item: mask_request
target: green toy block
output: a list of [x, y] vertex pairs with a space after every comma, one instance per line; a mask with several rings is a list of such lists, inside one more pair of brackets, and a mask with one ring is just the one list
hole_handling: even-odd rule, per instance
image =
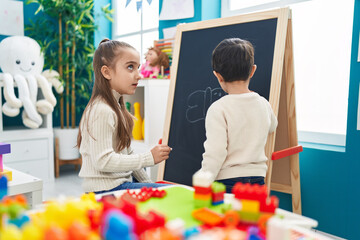
[[209, 207], [212, 205], [212, 201], [211, 198], [207, 200], [195, 199], [194, 198], [194, 202], [195, 208], [208, 207]]
[[226, 188], [224, 184], [219, 182], [213, 182], [211, 186], [211, 187], [213, 193], [224, 192], [226, 191]]

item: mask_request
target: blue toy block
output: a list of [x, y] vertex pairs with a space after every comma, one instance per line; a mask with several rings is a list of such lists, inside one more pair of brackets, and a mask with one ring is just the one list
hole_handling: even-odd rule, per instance
[[214, 202], [212, 202], [212, 206], [213, 205], [216, 206], [214, 205], [219, 205], [224, 203], [223, 199], [222, 201]]
[[1, 176], [0, 179], [0, 200], [2, 200], [4, 196], [6, 196], [8, 193], [8, 180], [6, 176]]
[[10, 224], [12, 224], [18, 227], [19, 228], [20, 228], [26, 223], [30, 221], [30, 220], [29, 216], [25, 215], [22, 215], [17, 218], [13, 219], [9, 219], [8, 222]]
[[133, 228], [134, 230], [134, 225], [132, 219], [127, 216], [120, 211], [118, 210], [111, 210], [107, 215], [105, 219], [104, 227], [103, 231], [103, 235], [106, 240], [118, 240], [120, 235], [122, 240], [132, 240], [137, 239], [135, 234], [134, 233]]
[[264, 238], [260, 235], [260, 231], [258, 227], [254, 226], [252, 226], [248, 228], [248, 235], [246, 240], [265, 240], [265, 238]]

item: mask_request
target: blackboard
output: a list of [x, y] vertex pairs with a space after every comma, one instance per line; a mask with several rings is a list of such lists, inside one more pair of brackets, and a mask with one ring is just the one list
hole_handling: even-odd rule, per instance
[[172, 110], [172, 119], [170, 127], [168, 145], [173, 148], [169, 158], [166, 163], [164, 178], [166, 180], [188, 185], [192, 185], [192, 176], [201, 166], [202, 155], [204, 152], [203, 144], [206, 138], [205, 133], [205, 118], [207, 110], [212, 103], [222, 97], [225, 93], [221, 88], [212, 72], [211, 61], [212, 52], [219, 42], [226, 38], [240, 38], [248, 40], [254, 45], [255, 53], [255, 63], [257, 66], [257, 70], [249, 86], [250, 90], [257, 92], [269, 100], [272, 67], [277, 23], [277, 19], [268, 19], [266, 20], [258, 21], [190, 31], [183, 32], [182, 36], [174, 98], [174, 102]]
[[[265, 150], [268, 160], [275, 149], [275, 140], [278, 147], [291, 147], [297, 144], [296, 116], [295, 112], [292, 43], [291, 14], [288, 8], [267, 11], [181, 25], [177, 27], [174, 50], [166, 115], [164, 127], [163, 142], [173, 148], [168, 160], [160, 164], [158, 175], [158, 179], [192, 186], [192, 175], [201, 168], [202, 155], [204, 151], [203, 144], [206, 138], [205, 131], [205, 118], [207, 110], [212, 103], [225, 95], [212, 72], [211, 63], [212, 50], [225, 38], [240, 38], [248, 40], [253, 44], [255, 51], [255, 62], [257, 69], [249, 85], [250, 90], [257, 92], [268, 100], [277, 117], [280, 112], [278, 129], [282, 132], [277, 137], [276, 132], [269, 135]], [[279, 161], [274, 165], [269, 161], [266, 184], [274, 190], [288, 193], [293, 195], [293, 210], [301, 214], [300, 184], [299, 177], [298, 156], [292, 156], [289, 160]], [[278, 175], [274, 178], [276, 182], [271, 182], [271, 176], [274, 172]], [[280, 106], [280, 95], [282, 102]]]

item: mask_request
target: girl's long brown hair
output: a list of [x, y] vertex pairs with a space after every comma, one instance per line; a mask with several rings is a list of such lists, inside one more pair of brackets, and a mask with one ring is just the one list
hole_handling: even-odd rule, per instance
[[[131, 136], [133, 125], [133, 116], [126, 110], [123, 97], [121, 96], [118, 103], [112, 93], [110, 82], [101, 74], [101, 67], [105, 65], [112, 69], [116, 69], [115, 67], [116, 61], [124, 48], [130, 48], [136, 50], [132, 46], [124, 42], [106, 39], [103, 38], [94, 54], [93, 63], [93, 67], [95, 75], [95, 80], [91, 98], [84, 111], [81, 121], [81, 123], [86, 124], [88, 132], [92, 138], [89, 128], [89, 117], [94, 101], [99, 98], [103, 99], [113, 110], [116, 114], [117, 118], [117, 136], [120, 140], [116, 148], [117, 151], [121, 151], [125, 148], [130, 146], [131, 142]], [[81, 125], [80, 123], [77, 139], [77, 146], [80, 147], [82, 139], [81, 132]]]
[[159, 48], [155, 47], [151, 47], [147, 50], [149, 51], [151, 50], [155, 51], [158, 56], [158, 58], [156, 62], [149, 65], [153, 67], [158, 66], [163, 66], [164, 68], [165, 69], [169, 67], [169, 59], [168, 55], [160, 50]]

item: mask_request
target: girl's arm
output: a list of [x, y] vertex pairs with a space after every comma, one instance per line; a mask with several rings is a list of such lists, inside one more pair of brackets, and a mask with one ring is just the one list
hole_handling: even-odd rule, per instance
[[144, 169], [139, 169], [141, 170], [134, 171], [132, 175], [140, 182], [150, 182], [148, 183], [152, 182], [148, 175]]
[[89, 120], [91, 127], [91, 136], [88, 144], [90, 144], [89, 148], [90, 150], [91, 162], [98, 171], [109, 172], [116, 172], [135, 171], [154, 165], [154, 160], [151, 152], [129, 155], [126, 150], [118, 153], [113, 149], [116, 145], [113, 141], [113, 134], [115, 130], [116, 119], [116, 115], [108, 105], [102, 103], [92, 110], [92, 116], [90, 116]]

